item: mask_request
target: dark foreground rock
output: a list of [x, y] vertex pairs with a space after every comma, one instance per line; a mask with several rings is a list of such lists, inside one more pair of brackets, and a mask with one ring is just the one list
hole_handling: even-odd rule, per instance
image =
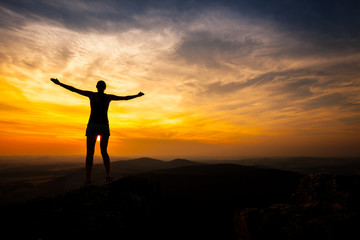
[[[280, 202], [288, 202], [292, 194], [295, 190], [302, 176], [296, 173], [271, 169], [262, 169], [251, 167], [231, 164], [201, 165], [197, 164], [175, 168], [158, 170], [140, 174], [135, 176], [122, 178], [109, 184], [101, 184], [73, 190], [64, 194], [23, 203], [14, 204], [1, 209], [2, 230], [3, 236], [12, 236], [8, 239], [167, 239], [177, 240], [184, 239], [190, 240], [207, 239], [234, 239], [233, 222], [234, 211], [239, 208], [250, 207], [261, 207]], [[176, 160], [173, 164], [184, 164], [184, 160]]]
[[343, 176], [338, 176], [323, 174], [311, 174], [302, 179], [296, 192], [293, 196], [293, 202], [290, 204], [279, 204], [264, 208], [248, 208], [237, 211], [234, 218], [235, 224], [235, 231], [239, 240], [276, 239], [360, 239], [360, 206], [360, 181], [359, 177]]
[[140, 239], [149, 234], [152, 228], [152, 220], [154, 212], [153, 205], [155, 195], [153, 190], [146, 180], [133, 177], [126, 177], [115, 182], [100, 186], [95, 185], [84, 187], [50, 199], [39, 199], [20, 205], [9, 206], [2, 210], [2, 218], [3, 236], [9, 236], [9, 239]]

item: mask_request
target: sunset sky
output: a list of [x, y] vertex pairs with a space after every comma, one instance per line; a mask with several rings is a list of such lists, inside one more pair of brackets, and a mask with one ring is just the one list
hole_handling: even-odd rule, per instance
[[[243, 1], [209, 0], [120, 1], [110, 0], [73, 1], [67, 0], [0, 0], [0, 79], [1, 83], [0, 114], [0, 155], [85, 155], [85, 131], [90, 111], [89, 99], [52, 84], [49, 78], [57, 78], [62, 82], [81, 89], [95, 91], [96, 82], [101, 79], [107, 83], [106, 93], [124, 96], [144, 92], [145, 96], [128, 101], [115, 101], [110, 104], [109, 115], [111, 134], [109, 145], [109, 156], [171, 156], [178, 157], [197, 156], [232, 157], [255, 156], [360, 156], [360, 22], [358, 1], [316, 1], [310, 0], [288, 1], [248, 0]], [[100, 152], [96, 145], [96, 155]]]

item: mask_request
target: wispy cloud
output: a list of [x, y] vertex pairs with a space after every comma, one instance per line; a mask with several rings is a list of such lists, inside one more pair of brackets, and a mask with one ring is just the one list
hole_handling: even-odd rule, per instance
[[[246, 14], [244, 9], [255, 9], [247, 4], [242, 11], [239, 4], [231, 1], [229, 7], [213, 0], [208, 7], [189, 2], [167, 1], [155, 4], [124, 1], [21, 1], [17, 4], [12, 1], [4, 1], [0, 6], [0, 75], [2, 83], [15, 94], [8, 94], [12, 101], [0, 100], [0, 112], [5, 113], [12, 109], [30, 108], [49, 122], [57, 123], [61, 111], [66, 112], [63, 119], [86, 122], [88, 112], [87, 99], [54, 87], [49, 81], [49, 77], [56, 77], [65, 82], [83, 89], [94, 90], [96, 81], [103, 78], [108, 84], [107, 91], [119, 95], [134, 94], [141, 90], [147, 94], [140, 100], [113, 104], [109, 113], [113, 132], [123, 132], [123, 137], [182, 140], [215, 144], [250, 144], [280, 135], [295, 139], [300, 133], [309, 137], [313, 134], [344, 133], [351, 135], [360, 128], [356, 121], [360, 107], [359, 51], [358, 36], [343, 34], [335, 37], [301, 27], [291, 29], [266, 15]], [[21, 116], [19, 113], [7, 115], [6, 121], [14, 121]], [[265, 11], [271, 6], [265, 5], [259, 12]], [[69, 126], [58, 124], [59, 128], [65, 129]], [[27, 131], [31, 132], [31, 128], [23, 128]]]

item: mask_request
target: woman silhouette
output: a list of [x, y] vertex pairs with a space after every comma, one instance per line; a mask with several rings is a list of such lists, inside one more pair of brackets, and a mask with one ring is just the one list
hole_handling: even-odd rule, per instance
[[118, 96], [104, 93], [106, 88], [106, 84], [103, 80], [98, 81], [96, 86], [98, 91], [97, 92], [87, 91], [81, 90], [71, 86], [62, 83], [57, 79], [51, 78], [51, 81], [60, 86], [66, 89], [84, 96], [88, 97], [90, 100], [91, 112], [86, 131], [87, 141], [86, 168], [86, 178], [85, 185], [91, 184], [91, 172], [93, 164], [93, 159], [95, 144], [98, 136], [100, 136], [100, 145], [101, 153], [106, 172], [106, 177], [105, 181], [109, 182], [113, 179], [110, 175], [110, 159], [107, 150], [108, 142], [110, 134], [108, 116], [108, 111], [109, 105], [112, 100], [128, 100], [139, 97], [144, 95], [144, 93], [140, 92], [136, 95], [124, 96]]

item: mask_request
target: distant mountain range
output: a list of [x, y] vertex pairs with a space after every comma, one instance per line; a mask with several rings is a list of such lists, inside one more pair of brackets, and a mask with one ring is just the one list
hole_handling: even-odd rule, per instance
[[[37, 197], [53, 196], [62, 193], [78, 188], [83, 185], [85, 177], [84, 162], [82, 164], [79, 157], [69, 157], [69, 159], [62, 157], [47, 157], [26, 159], [11, 159], [7, 162], [3, 156], [1, 159], [2, 163], [0, 167], [0, 203], [19, 201], [25, 201]], [[360, 174], [360, 163], [359, 159], [353, 158], [327, 158], [298, 157], [294, 158], [256, 158], [227, 161], [231, 164], [252, 167], [263, 170], [268, 169], [277, 169], [305, 174], [319, 172], [337, 174]], [[158, 171], [158, 175], [163, 171], [172, 174], [180, 170], [167, 171], [174, 168], [195, 166], [202, 167], [202, 171], [196, 168], [188, 168], [187, 171], [194, 171], [199, 174], [207, 168], [210, 172], [211, 166], [224, 164], [225, 161], [196, 162], [183, 159], [175, 159], [171, 161], [164, 161], [148, 157], [134, 159], [115, 161], [111, 163], [111, 173], [114, 178], [117, 179], [130, 175], [134, 175], [147, 172]], [[103, 184], [105, 172], [103, 165], [100, 163], [93, 166], [93, 180], [94, 184]], [[231, 166], [228, 170], [240, 170], [235, 166]], [[249, 172], [251, 168], [242, 168]], [[216, 171], [220, 171], [218, 167]]]
[[[51, 164], [45, 164], [30, 166], [32, 165], [17, 166], [14, 168], [3, 171], [3, 176], [6, 174], [14, 176], [19, 180], [9, 184], [4, 183], [0, 191], [1, 199], [0, 203], [18, 201], [25, 201], [33, 198], [54, 196], [80, 187], [84, 184], [85, 176], [85, 171], [84, 167], [79, 168], [78, 163], [70, 168], [67, 163], [63, 165], [50, 163]], [[118, 179], [130, 175], [161, 169], [166, 169], [184, 166], [190, 166], [201, 165], [203, 164], [183, 159], [175, 159], [171, 161], [163, 161], [156, 159], [146, 157], [128, 160], [115, 161], [111, 163], [111, 175], [116, 179]], [[103, 164], [94, 164], [92, 172], [92, 177], [93, 183], [98, 185], [104, 183], [105, 175], [105, 170]], [[54, 178], [48, 181], [38, 184], [32, 184], [30, 180], [28, 182], [26, 179], [31, 178], [35, 178], [41, 174], [48, 177], [52, 174]], [[59, 170], [57, 175], [54, 169], [54, 165]], [[57, 176], [62, 173], [62, 176]]]
[[343, 175], [360, 175], [360, 158], [322, 157], [275, 157], [271, 158], [252, 158], [230, 161], [231, 163], [244, 165], [249, 166], [253, 166], [265, 168], [269, 168], [278, 169], [297, 172], [304, 174], [315, 173], [319, 173], [319, 172], [332, 174]]

